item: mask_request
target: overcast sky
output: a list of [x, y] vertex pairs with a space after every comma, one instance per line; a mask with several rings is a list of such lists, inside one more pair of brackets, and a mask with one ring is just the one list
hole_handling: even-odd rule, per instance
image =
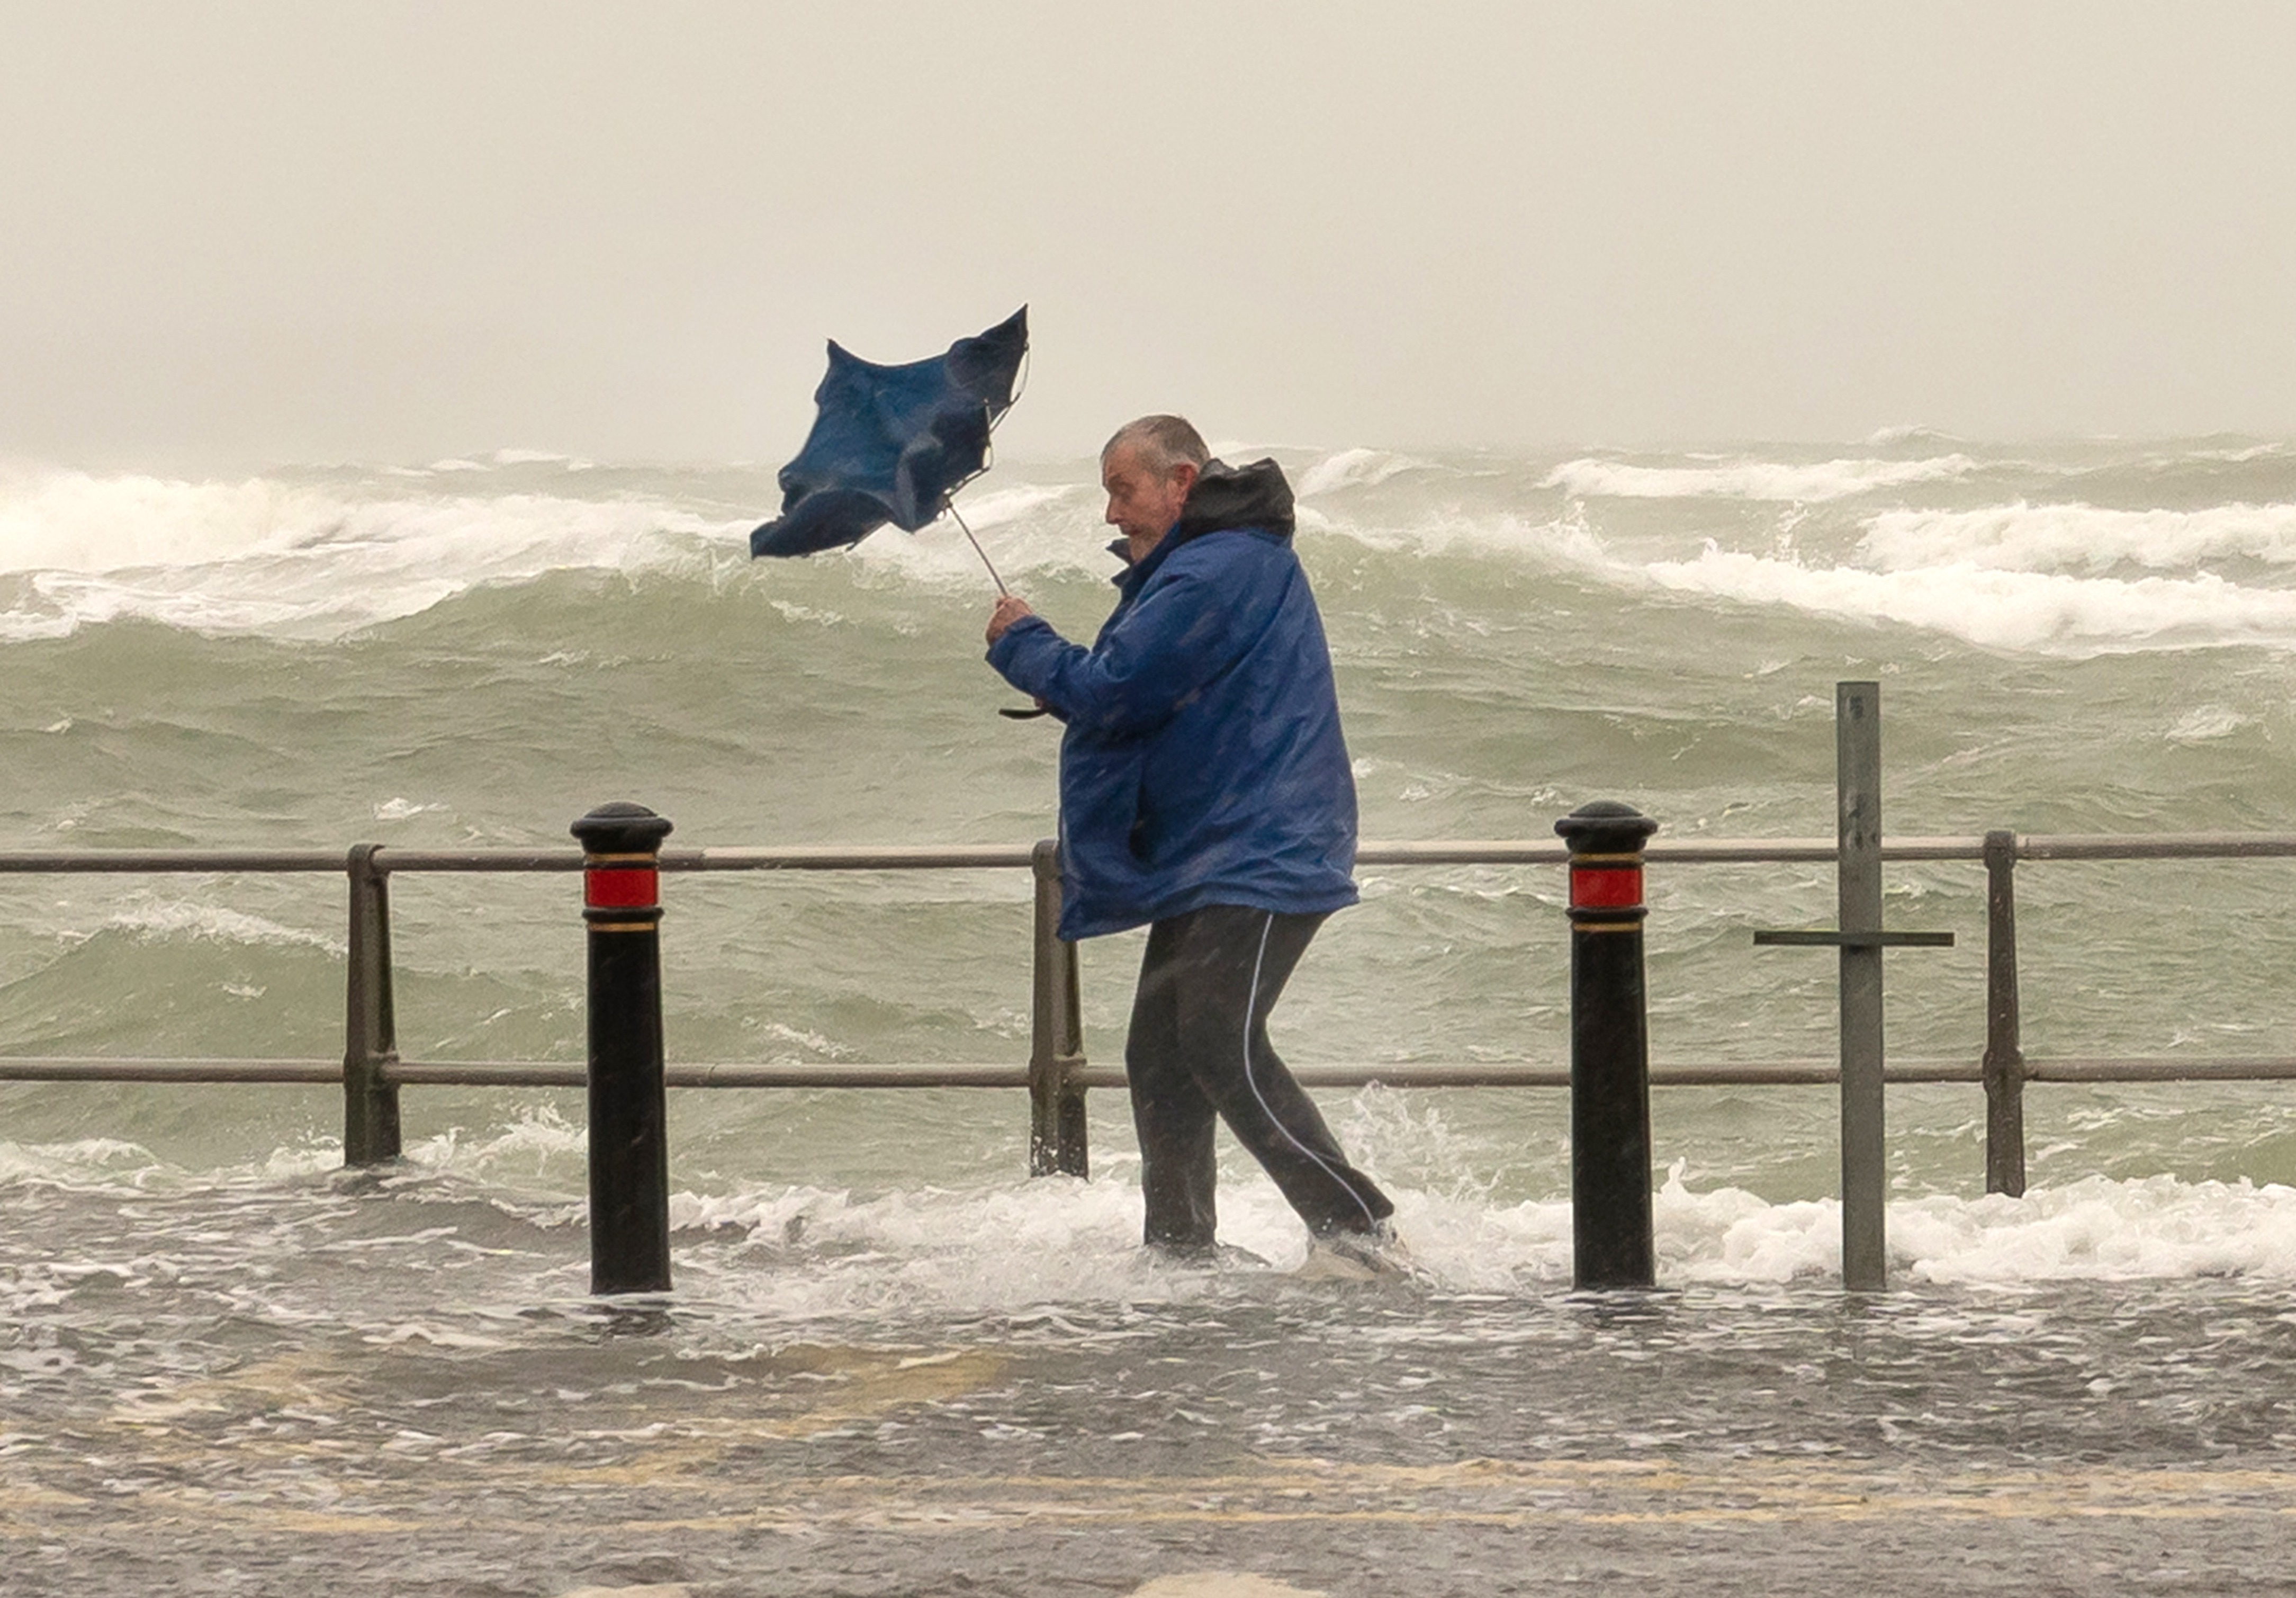
[[1849, 440], [1906, 423], [1988, 438], [2296, 430], [2296, 4], [581, 4], [0, 0], [0, 457], [110, 466], [429, 457], [516, 445], [619, 460], [782, 460], [800, 442], [827, 335], [876, 360], [914, 359], [1029, 303], [1036, 340], [1030, 389], [999, 439], [1009, 459], [1086, 453], [1127, 415], [1177, 408], [1220, 438], [1324, 446]]

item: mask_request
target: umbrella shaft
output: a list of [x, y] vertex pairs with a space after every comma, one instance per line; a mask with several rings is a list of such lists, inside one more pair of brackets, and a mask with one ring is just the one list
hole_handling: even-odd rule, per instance
[[970, 528], [951, 503], [947, 507], [948, 513], [955, 520], [980, 557], [1001, 594], [1009, 595], [1010, 592]]

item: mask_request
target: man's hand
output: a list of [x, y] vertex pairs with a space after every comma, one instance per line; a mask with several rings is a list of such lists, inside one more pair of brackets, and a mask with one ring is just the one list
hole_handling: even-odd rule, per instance
[[1034, 614], [1024, 600], [1010, 594], [1000, 596], [996, 602], [987, 628], [986, 637], [988, 643], [994, 645], [1019, 619]]

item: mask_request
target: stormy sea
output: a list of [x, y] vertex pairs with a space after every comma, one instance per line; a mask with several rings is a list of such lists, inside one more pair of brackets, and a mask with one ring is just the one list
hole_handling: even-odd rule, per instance
[[[1644, 1594], [2284, 1592], [2296, 1517], [2296, 1095], [2286, 1083], [2184, 1082], [2030, 1087], [2024, 1195], [1985, 1193], [1982, 1093], [1958, 1083], [1890, 1089], [1890, 1291], [1841, 1291], [1836, 1096], [1828, 1086], [1660, 1087], [1652, 1102], [1659, 1292], [1573, 1294], [1567, 1096], [1551, 1088], [1365, 1088], [1319, 1095], [1343, 1146], [1394, 1195], [1416, 1276], [1360, 1285], [1295, 1277], [1307, 1238], [1256, 1168], [1223, 1146], [1222, 1234], [1267, 1265], [1176, 1270], [1138, 1252], [1137, 1160], [1121, 1092], [1090, 1094], [1091, 1178], [1029, 1176], [1027, 1095], [1013, 1089], [675, 1089], [670, 1102], [674, 1292], [628, 1303], [590, 1297], [580, 1092], [410, 1086], [403, 1160], [346, 1171], [334, 1086], [0, 1082], [0, 1587], [12, 1594], [560, 1594], [589, 1585], [721, 1594], [1128, 1594], [1157, 1576], [1227, 1570], [1341, 1595], [1638, 1589]], [[1889, 834], [2296, 832], [2296, 447], [2252, 438], [1985, 445], [1909, 429], [1839, 446], [1402, 453], [1216, 440], [1230, 460], [1275, 455], [1300, 493], [1299, 549], [1324, 608], [1368, 840], [1552, 839], [1554, 819], [1591, 799], [1630, 801], [1675, 840], [1831, 836], [1837, 681], [1881, 683]], [[602, 800], [647, 804], [691, 847], [1030, 842], [1053, 832], [1058, 726], [996, 715], [1016, 701], [980, 661], [990, 582], [951, 524], [799, 562], [750, 562], [745, 536], [780, 500], [769, 465], [633, 466], [507, 449], [428, 463], [307, 465], [201, 480], [12, 466], [0, 479], [0, 850], [569, 847], [568, 824]], [[1024, 870], [666, 875], [664, 1015], [671, 1061], [1015, 1061], [1029, 1053], [1030, 882]], [[0, 1056], [340, 1058], [348, 929], [342, 874], [86, 874], [0, 873]], [[2025, 1054], [2214, 1060], [2296, 1053], [2296, 862], [2029, 863], [2018, 876]], [[1567, 1061], [1570, 952], [1558, 867], [1370, 867], [1293, 979], [1273, 1031], [1292, 1061]], [[405, 874], [390, 902], [398, 1047], [423, 1061], [582, 1061], [584, 934], [571, 876]], [[1752, 944], [1754, 929], [1830, 922], [1834, 878], [1824, 864], [1652, 866], [1646, 940], [1656, 1061], [1818, 1059], [1837, 1047], [1833, 961]], [[1003, 462], [961, 504], [1004, 578], [1067, 634], [1089, 637], [1113, 597], [1093, 462]], [[1977, 865], [1890, 865], [1888, 919], [1958, 941], [1890, 956], [1891, 1056], [1973, 1061], [1984, 1045], [1986, 878]], [[1140, 934], [1082, 948], [1086, 1054], [1118, 1063]]]

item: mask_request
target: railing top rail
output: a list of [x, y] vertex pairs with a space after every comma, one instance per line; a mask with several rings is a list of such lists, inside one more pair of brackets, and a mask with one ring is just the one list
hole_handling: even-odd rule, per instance
[[[1710, 839], [1657, 837], [1646, 844], [1645, 854], [1651, 861], [1680, 864], [1769, 864], [1800, 862], [1834, 863], [1840, 848], [1834, 838]], [[1881, 851], [1885, 861], [1982, 859], [1983, 838], [1900, 836], [1885, 840]]]
[[[1034, 844], [905, 845], [666, 848], [660, 863], [667, 871], [873, 871], [1029, 868]], [[347, 851], [316, 849], [162, 849], [0, 850], [0, 874], [72, 873], [339, 873], [347, 869]], [[2147, 834], [2019, 834], [2014, 853], [2021, 860], [2112, 860], [2296, 857], [2296, 832], [2198, 832]], [[383, 873], [564, 873], [581, 869], [583, 854], [573, 847], [497, 847], [455, 850], [385, 846], [372, 856], [372, 869]], [[1368, 866], [1562, 864], [1568, 856], [1559, 839], [1366, 841], [1358, 849], [1357, 864]], [[1833, 838], [1710, 839], [1659, 837], [1646, 847], [1652, 864], [1829, 863], [1837, 858]], [[1888, 862], [1981, 860], [1982, 836], [1902, 836], [1884, 840], [1881, 854]]]
[[[193, 1058], [0, 1056], [0, 1081], [340, 1085], [344, 1061], [332, 1057]], [[673, 1086], [1026, 1086], [1029, 1078], [1027, 1061], [979, 1062], [668, 1062], [668, 1081]], [[2052, 1083], [2296, 1081], [2296, 1056], [2174, 1057], [2066, 1056], [2024, 1059], [2020, 1069], [2024, 1080]], [[1568, 1068], [1532, 1060], [1292, 1062], [1291, 1069], [1308, 1086], [1357, 1086], [1373, 1080], [1397, 1086], [1568, 1086]], [[585, 1061], [408, 1061], [393, 1058], [381, 1068], [386, 1080], [399, 1086], [581, 1086], [587, 1078]], [[1693, 1058], [1652, 1062], [1651, 1079], [1657, 1086], [1801, 1086], [1837, 1082], [1840, 1062], [1821, 1057], [1730, 1061]], [[1892, 1085], [1982, 1081], [1985, 1069], [1976, 1056], [1891, 1059], [1884, 1077]], [[1080, 1067], [1086, 1086], [1121, 1086], [1125, 1077], [1120, 1064]]]
[[878, 870], [1026, 868], [1031, 865], [1034, 843], [1013, 845], [916, 845], [806, 846], [663, 849], [662, 865], [668, 870]]
[[[909, 845], [664, 848], [659, 859], [665, 871], [1027, 869], [1032, 862], [1034, 844], [1022, 845]], [[1357, 848], [1357, 864], [1372, 866], [1464, 865], [1562, 865], [1568, 849], [1559, 839], [1365, 841]], [[563, 871], [579, 868], [581, 855], [574, 849], [420, 850], [385, 847], [373, 856], [375, 868], [386, 872], [447, 871]], [[1684, 863], [1769, 863], [1791, 860], [1831, 862], [1838, 848], [1833, 839], [1732, 840], [1654, 840], [1647, 850], [1652, 858]], [[1983, 839], [1971, 838], [1900, 838], [1885, 843], [1884, 857], [1898, 859], [1982, 859]]]
[[[660, 868], [673, 872], [765, 870], [824, 871], [1028, 868], [1031, 864], [1034, 845], [874, 845], [691, 848], [668, 846], [660, 851]], [[565, 872], [581, 869], [584, 856], [578, 848], [417, 849], [386, 846], [373, 856], [374, 868], [386, 873], [524, 872]]]
[[2215, 832], [2172, 834], [2113, 834], [2021, 835], [2017, 840], [2017, 854], [2022, 859], [2093, 860], [2165, 858], [2225, 858], [2296, 856], [2296, 833], [2242, 833]]
[[[387, 845], [376, 850], [372, 861], [373, 870], [386, 874], [413, 873], [489, 873], [572, 872], [581, 870], [584, 853], [576, 847], [515, 847], [454, 850], [399, 848]], [[663, 851], [665, 866], [671, 854], [692, 854], [692, 850]]]
[[103, 849], [0, 851], [0, 873], [341, 873], [347, 868], [345, 849], [178, 849], [107, 848]]

